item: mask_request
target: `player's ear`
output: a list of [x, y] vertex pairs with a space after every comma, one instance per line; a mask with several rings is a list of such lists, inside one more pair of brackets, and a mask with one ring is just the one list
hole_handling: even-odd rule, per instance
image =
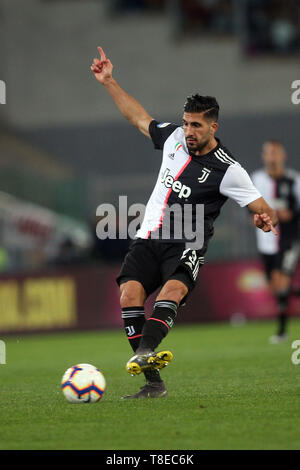
[[285, 163], [287, 159], [287, 154], [284, 148], [283, 153], [283, 162]]
[[213, 122], [212, 123], [210, 129], [212, 135], [214, 135], [216, 131], [217, 131], [219, 126], [217, 122], [215, 121]]

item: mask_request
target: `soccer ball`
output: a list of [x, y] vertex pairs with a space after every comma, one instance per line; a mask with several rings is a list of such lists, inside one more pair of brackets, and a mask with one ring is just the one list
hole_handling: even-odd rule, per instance
[[61, 385], [62, 391], [66, 399], [71, 403], [93, 403], [98, 401], [101, 399], [106, 387], [106, 382], [102, 373], [93, 365], [82, 363], [73, 366], [67, 369], [62, 378]]

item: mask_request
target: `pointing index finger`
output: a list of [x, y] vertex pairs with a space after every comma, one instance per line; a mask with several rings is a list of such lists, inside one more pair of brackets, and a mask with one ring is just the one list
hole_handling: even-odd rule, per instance
[[100, 56], [101, 60], [105, 61], [106, 60], [106, 56], [101, 46], [99, 46], [98, 49]]
[[272, 224], [271, 223], [271, 227], [270, 227], [272, 232], [277, 236], [278, 234], [277, 230], [276, 230]]

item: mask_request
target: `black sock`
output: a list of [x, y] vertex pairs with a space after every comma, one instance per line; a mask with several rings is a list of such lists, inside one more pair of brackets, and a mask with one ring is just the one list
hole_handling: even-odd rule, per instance
[[288, 317], [286, 311], [282, 311], [278, 316], [278, 320], [279, 324], [278, 329], [278, 335], [282, 335], [286, 333], [286, 329]]
[[286, 310], [288, 306], [289, 297], [291, 292], [290, 289], [286, 289], [282, 291], [276, 293], [276, 297], [277, 303], [279, 310], [280, 311]]
[[162, 340], [167, 334], [173, 325], [177, 312], [178, 304], [173, 301], [163, 300], [155, 302], [152, 316], [147, 320], [143, 328], [141, 342], [140, 340], [139, 349], [148, 349], [155, 350]]
[[285, 290], [280, 292], [276, 294], [276, 297], [279, 310], [278, 321], [278, 335], [283, 335], [286, 331], [287, 322], [288, 318], [287, 312], [288, 308], [289, 297], [291, 292], [289, 288]]
[[148, 382], [162, 382], [162, 380], [160, 376], [160, 374], [158, 370], [145, 370], [144, 373], [145, 377]]
[[122, 317], [124, 324], [124, 328], [131, 347], [132, 347], [133, 351], [135, 352], [139, 345], [142, 336], [142, 332], [145, 322], [145, 316], [144, 307], [127, 307], [122, 309]]
[[[130, 345], [135, 353], [139, 345], [142, 334], [142, 330], [145, 323], [145, 318], [144, 307], [128, 307], [122, 309], [122, 319], [123, 317], [125, 331], [130, 344]], [[145, 377], [148, 382], [162, 382], [160, 375], [158, 370], [149, 370], [144, 372]]]

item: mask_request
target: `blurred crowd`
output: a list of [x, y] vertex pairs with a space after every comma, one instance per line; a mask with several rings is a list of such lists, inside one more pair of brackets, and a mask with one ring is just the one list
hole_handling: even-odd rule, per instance
[[248, 29], [248, 35], [249, 35], [247, 47], [249, 53], [266, 52], [291, 52], [299, 50], [300, 44], [300, 0], [288, 0], [284, 1], [278, 0], [252, 0], [249, 4], [247, 13]]
[[178, 16], [176, 22], [181, 24], [182, 29], [192, 32], [194, 28], [208, 31], [233, 32], [233, 21], [232, 0], [114, 0], [113, 5], [114, 12], [135, 11], [165, 11], [168, 6], [168, 11]]
[[[128, 250], [130, 240], [119, 238], [120, 227], [117, 219], [113, 228], [116, 233], [112, 233], [111, 228], [102, 223], [103, 227], [101, 234], [97, 233], [97, 226], [101, 218], [97, 217], [88, 223], [76, 218], [63, 215], [39, 205], [34, 204], [0, 191], [0, 273], [5, 273], [38, 270], [48, 267], [66, 267], [90, 264], [120, 263]], [[127, 234], [127, 225], [123, 231]]]
[[[300, 49], [300, 0], [247, 0], [243, 2], [235, 2], [231, 0], [113, 0], [112, 5], [112, 10], [119, 13], [134, 11], [166, 11], [166, 6], [175, 20], [177, 26], [181, 30], [178, 34], [206, 33], [221, 34], [242, 34], [245, 41], [245, 50], [248, 54], [267, 53], [292, 53]], [[242, 30], [238, 25], [244, 25]]]

